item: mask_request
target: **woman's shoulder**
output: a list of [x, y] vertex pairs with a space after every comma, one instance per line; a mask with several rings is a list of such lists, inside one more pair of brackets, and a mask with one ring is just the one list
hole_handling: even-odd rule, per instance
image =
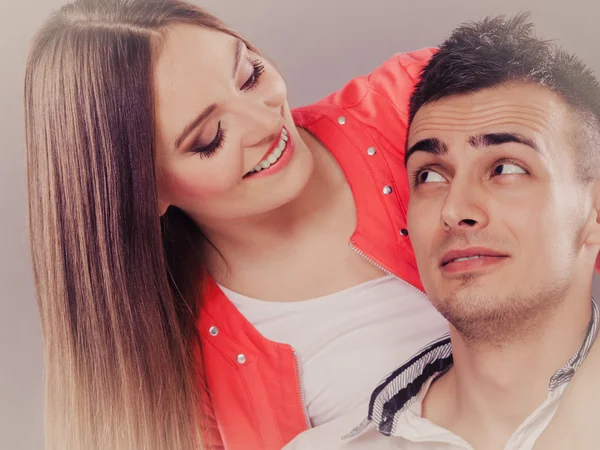
[[361, 100], [368, 91], [375, 91], [389, 98], [393, 101], [397, 99], [407, 100], [419, 77], [421, 70], [435, 53], [435, 48], [424, 48], [415, 51], [403, 53], [396, 53], [375, 68], [369, 73], [355, 77], [349, 81], [340, 89], [330, 94], [321, 100], [310, 106], [333, 104], [342, 107], [351, 107]]
[[[386, 94], [393, 98], [397, 97], [400, 91], [408, 91], [408, 97], [411, 93], [420, 76], [420, 72], [429, 61], [435, 52], [435, 48], [425, 48], [411, 52], [395, 54], [370, 73], [367, 77], [370, 88]], [[406, 94], [402, 98], [406, 98]]]
[[353, 116], [366, 125], [380, 128], [386, 125], [389, 120], [400, 121], [406, 128], [409, 100], [422, 69], [436, 51], [432, 48], [425, 48], [411, 52], [395, 54], [389, 58], [369, 73], [354, 78], [347, 82], [341, 89], [310, 105], [298, 108], [294, 112], [299, 122], [310, 122], [329, 114], [334, 115], [345, 114]]

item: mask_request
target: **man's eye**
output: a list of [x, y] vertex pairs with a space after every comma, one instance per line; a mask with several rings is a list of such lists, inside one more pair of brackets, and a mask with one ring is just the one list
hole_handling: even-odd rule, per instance
[[418, 175], [417, 180], [417, 184], [434, 183], [440, 183], [446, 182], [445, 178], [438, 173], [434, 171], [430, 170], [422, 170]]
[[496, 165], [493, 171], [493, 176], [500, 175], [521, 174], [525, 174], [527, 173], [524, 169], [517, 165], [513, 163], [502, 163], [497, 165]]

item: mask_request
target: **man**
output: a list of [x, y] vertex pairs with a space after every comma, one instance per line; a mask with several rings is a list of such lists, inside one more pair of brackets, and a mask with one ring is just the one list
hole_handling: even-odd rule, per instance
[[[557, 411], [564, 391], [595, 343], [598, 327], [598, 310], [591, 298], [594, 266], [600, 247], [600, 87], [590, 71], [576, 58], [535, 37], [525, 14], [512, 19], [492, 18], [459, 27], [442, 46], [423, 71], [411, 100], [410, 125], [405, 161], [411, 185], [411, 200], [408, 213], [409, 230], [422, 280], [433, 305], [450, 321], [450, 337], [438, 340], [386, 378], [374, 391], [368, 408], [300, 435], [288, 449], [442, 449], [531, 450]], [[588, 376], [588, 383], [599, 384], [598, 373]]]

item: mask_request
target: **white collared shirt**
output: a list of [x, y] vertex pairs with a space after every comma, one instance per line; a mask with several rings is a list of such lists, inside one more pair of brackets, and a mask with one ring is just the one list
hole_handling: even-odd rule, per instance
[[[338, 420], [311, 430], [301, 435], [283, 450], [384, 450], [391, 449], [414, 450], [475, 450], [470, 444], [455, 434], [435, 424], [421, 416], [422, 402], [428, 390], [432, 377], [420, 392], [417, 400], [398, 417], [396, 430], [389, 437], [379, 432], [374, 422], [369, 422], [363, 430], [351, 437], [344, 436], [364, 415], [364, 409], [356, 411]], [[503, 450], [530, 450], [555, 414], [561, 397], [568, 383], [549, 393], [544, 403], [522, 423], [509, 440]]]
[[[464, 439], [422, 417], [422, 403], [433, 380], [452, 366], [452, 350], [450, 340], [447, 336], [434, 342], [384, 380], [376, 389], [368, 406], [368, 417], [364, 420], [366, 406], [355, 410], [341, 418], [303, 433], [288, 445], [283, 450], [386, 450], [390, 449], [417, 450], [475, 450]], [[507, 442], [503, 450], [531, 450], [535, 443], [555, 414], [562, 396], [575, 372], [587, 355], [598, 334], [598, 308], [593, 301], [592, 317], [587, 335], [581, 347], [565, 365], [553, 375], [549, 383], [548, 395], [543, 403], [520, 425]]]

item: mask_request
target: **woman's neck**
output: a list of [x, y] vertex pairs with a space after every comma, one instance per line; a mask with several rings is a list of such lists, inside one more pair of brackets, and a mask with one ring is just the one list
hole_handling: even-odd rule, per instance
[[304, 129], [298, 129], [303, 145], [307, 146], [314, 158], [314, 170], [310, 180], [297, 198], [279, 208], [257, 215], [234, 220], [222, 221], [206, 224], [201, 228], [208, 241], [213, 245], [207, 245], [209, 271], [217, 274], [241, 259], [246, 260], [250, 258], [255, 261], [268, 258], [270, 253], [280, 254], [284, 248], [288, 251], [307, 240], [322, 228], [323, 222], [333, 215], [337, 216], [344, 213], [339, 209], [348, 209], [348, 202], [339, 200], [348, 197], [348, 186], [346, 178], [334, 157], [317, 139]]

